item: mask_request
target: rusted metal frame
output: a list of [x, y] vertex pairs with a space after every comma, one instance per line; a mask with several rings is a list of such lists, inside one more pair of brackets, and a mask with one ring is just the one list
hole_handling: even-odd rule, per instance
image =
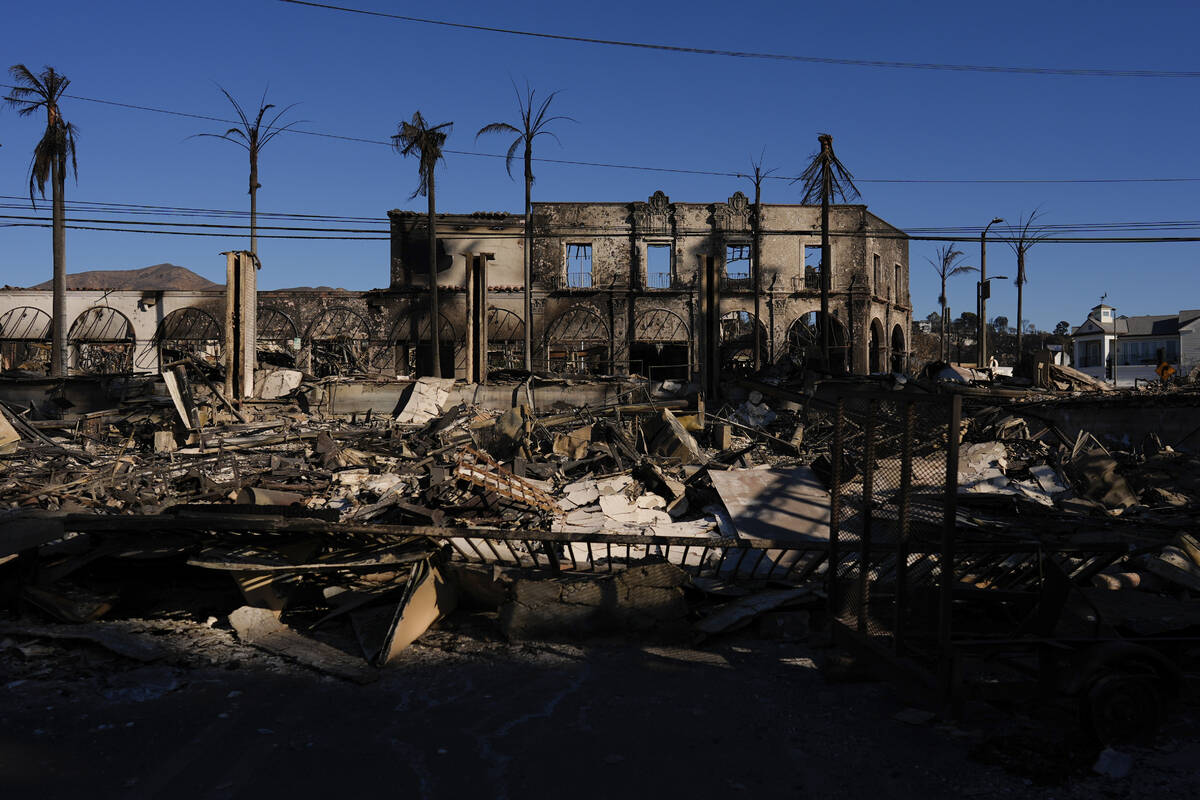
[[905, 651], [905, 610], [907, 605], [909, 540], [910, 528], [909, 519], [912, 470], [912, 450], [915, 419], [915, 408], [912, 400], [906, 400], [903, 404], [903, 414], [901, 445], [901, 470], [897, 512], [897, 548], [894, 619], [893, 626], [893, 645], [897, 655], [903, 655]]
[[[517, 566], [521, 565], [520, 557], [515, 551], [511, 544], [511, 540], [507, 539], [502, 539], [501, 541], [508, 550], [511, 556], [513, 561]], [[505, 557], [501, 556], [499, 560], [503, 561]]]
[[965, 553], [959, 557], [956, 570], [961, 582], [971, 578], [974, 583], [990, 583], [1003, 562], [1009, 559], [1010, 555], [987, 553], [983, 554]]
[[[768, 556], [768, 551], [765, 549], [761, 549], [759, 556], [750, 569], [750, 574], [751, 576], [755, 575], [764, 558]], [[771, 573], [768, 570], [768, 575]]]
[[958, 689], [958, 670], [952, 647], [952, 623], [954, 578], [954, 563], [957, 505], [959, 442], [961, 435], [962, 397], [954, 393], [949, 399], [945, 484], [946, 484], [941, 554], [939, 564], [940, 594], [939, 598], [938, 641], [939, 666], [946, 697], [956, 713], [959, 704]]
[[470, 561], [472, 560], [470, 553], [464, 550], [457, 544], [451, 539], [448, 543], [453, 550], [461, 555], [465, 560]]
[[[776, 569], [779, 568], [781, 562], [786, 551], [779, 551], [779, 554], [771, 559], [771, 568], [769, 569], [764, 577], [765, 580], [770, 580]], [[769, 551], [764, 548], [763, 553], [769, 555]], [[785, 574], [785, 575], [791, 572], [790, 568]]]
[[740, 574], [741, 567], [749, 548], [744, 546], [739, 545], [738, 549], [740, 550], [738, 559], [733, 569], [733, 574], [735, 577]]
[[1086, 561], [1079, 569], [1070, 574], [1071, 580], [1077, 584], [1088, 581], [1121, 558], [1124, 554], [1120, 552], [1107, 552], [1094, 555], [1090, 561]]
[[836, 618], [840, 612], [838, 585], [838, 566], [840, 561], [839, 542], [841, 504], [841, 466], [843, 455], [843, 427], [845, 423], [844, 401], [840, 396], [835, 405], [834, 434], [831, 461], [830, 498], [831, 498], [828, 546], [829, 558], [827, 594], [832, 615]]
[[[465, 540], [471, 548], [475, 552], [481, 562], [486, 562], [487, 560], [486, 556], [479, 549], [471, 538]], [[453, 538], [461, 538], [459, 537], [454, 537], [450, 540], [453, 542]]]
[[1019, 564], [1007, 564], [1001, 581], [997, 582], [997, 589], [1010, 590], [1028, 586], [1031, 580], [1040, 582], [1041, 576], [1040, 553], [1036, 552], [1014, 553], [1004, 558], [1001, 564], [1006, 564], [1014, 558], [1021, 556]]
[[874, 442], [877, 419], [878, 401], [873, 399], [868, 401], [868, 412], [864, 436], [863, 463], [863, 484], [862, 505], [860, 512], [862, 523], [859, 546], [859, 567], [857, 594], [858, 608], [857, 631], [866, 634], [867, 628], [870, 582], [874, 473]]

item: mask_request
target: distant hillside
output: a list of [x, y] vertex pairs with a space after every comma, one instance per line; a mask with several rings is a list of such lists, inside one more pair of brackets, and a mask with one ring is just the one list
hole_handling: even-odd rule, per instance
[[[67, 275], [67, 289], [116, 290], [221, 290], [224, 284], [215, 283], [183, 267], [167, 263], [136, 269], [112, 270], [94, 270]], [[43, 290], [53, 289], [53, 281], [49, 280], [29, 288]]]

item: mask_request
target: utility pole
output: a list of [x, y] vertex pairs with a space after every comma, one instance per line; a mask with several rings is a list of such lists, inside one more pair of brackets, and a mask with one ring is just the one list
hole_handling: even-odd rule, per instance
[[[829, 313], [829, 297], [831, 286], [830, 274], [831, 256], [829, 229], [830, 202], [832, 191], [832, 169], [827, 168], [823, 170], [821, 188], [821, 241], [822, 255], [820, 293], [821, 335], [822, 358], [825, 370], [831, 371], [831, 323]], [[832, 135], [822, 133], [818, 138], [823, 152], [828, 151], [832, 159]]]
[[434, 177], [434, 164], [428, 166], [426, 179], [427, 183], [428, 217], [429, 277], [430, 299], [430, 311], [429, 316], [432, 368], [432, 377], [442, 378], [440, 354], [440, 325], [439, 312], [437, 246]]
[[531, 198], [531, 185], [533, 181], [531, 147], [527, 144], [524, 155], [525, 163], [525, 215], [523, 256], [524, 312], [524, 369], [526, 373], [531, 373], [533, 369], [532, 344], [533, 311], [532, 294], [532, 230], [533, 224]]
[[987, 334], [986, 313], [986, 302], [991, 289], [987, 281], [986, 266], [986, 238], [988, 230], [992, 225], [1005, 222], [1002, 218], [996, 217], [981, 232], [981, 248], [979, 288], [977, 302], [977, 329], [978, 333], [977, 338], [978, 347], [977, 368], [983, 369], [987, 363], [987, 353], [986, 338]]
[[774, 169], [763, 170], [762, 156], [757, 162], [752, 161], [753, 174], [750, 176], [754, 183], [755, 194], [754, 201], [752, 239], [752, 261], [754, 296], [754, 309], [755, 321], [753, 355], [755, 373], [761, 369], [762, 355], [761, 351], [762, 345], [758, 327], [761, 323], [761, 296], [762, 292], [761, 271], [761, 228], [762, 224], [761, 187], [763, 180], [773, 173]]
[[755, 374], [761, 370], [761, 338], [759, 334], [759, 326], [761, 322], [761, 309], [760, 305], [761, 291], [760, 242], [761, 212], [761, 179], [756, 167], [754, 210], [753, 218], [754, 224], [752, 235], [753, 279], [754, 293], [754, 310], [755, 324], [753, 330], [753, 359]]

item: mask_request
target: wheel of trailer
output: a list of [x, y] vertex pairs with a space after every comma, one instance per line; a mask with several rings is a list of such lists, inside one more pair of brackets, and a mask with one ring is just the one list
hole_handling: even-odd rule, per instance
[[1101, 744], [1107, 745], [1139, 741], [1149, 739], [1159, 727], [1164, 716], [1163, 697], [1159, 686], [1161, 678], [1152, 667], [1139, 668], [1135, 665], [1123, 665], [1122, 671], [1108, 672], [1097, 677], [1081, 700], [1084, 722]]

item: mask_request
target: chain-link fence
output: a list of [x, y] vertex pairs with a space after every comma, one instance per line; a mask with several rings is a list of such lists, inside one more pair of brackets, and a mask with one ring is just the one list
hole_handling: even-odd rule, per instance
[[841, 624], [898, 652], [904, 652], [914, 613], [921, 613], [921, 634], [927, 633], [935, 620], [938, 640], [949, 633], [948, 593], [940, 592], [942, 555], [952, 554], [957, 470], [957, 456], [961, 410], [958, 396], [919, 396], [897, 393], [846, 393], [836, 401], [832, 447], [828, 465], [832, 499], [830, 549], [829, 589], [832, 609]]

